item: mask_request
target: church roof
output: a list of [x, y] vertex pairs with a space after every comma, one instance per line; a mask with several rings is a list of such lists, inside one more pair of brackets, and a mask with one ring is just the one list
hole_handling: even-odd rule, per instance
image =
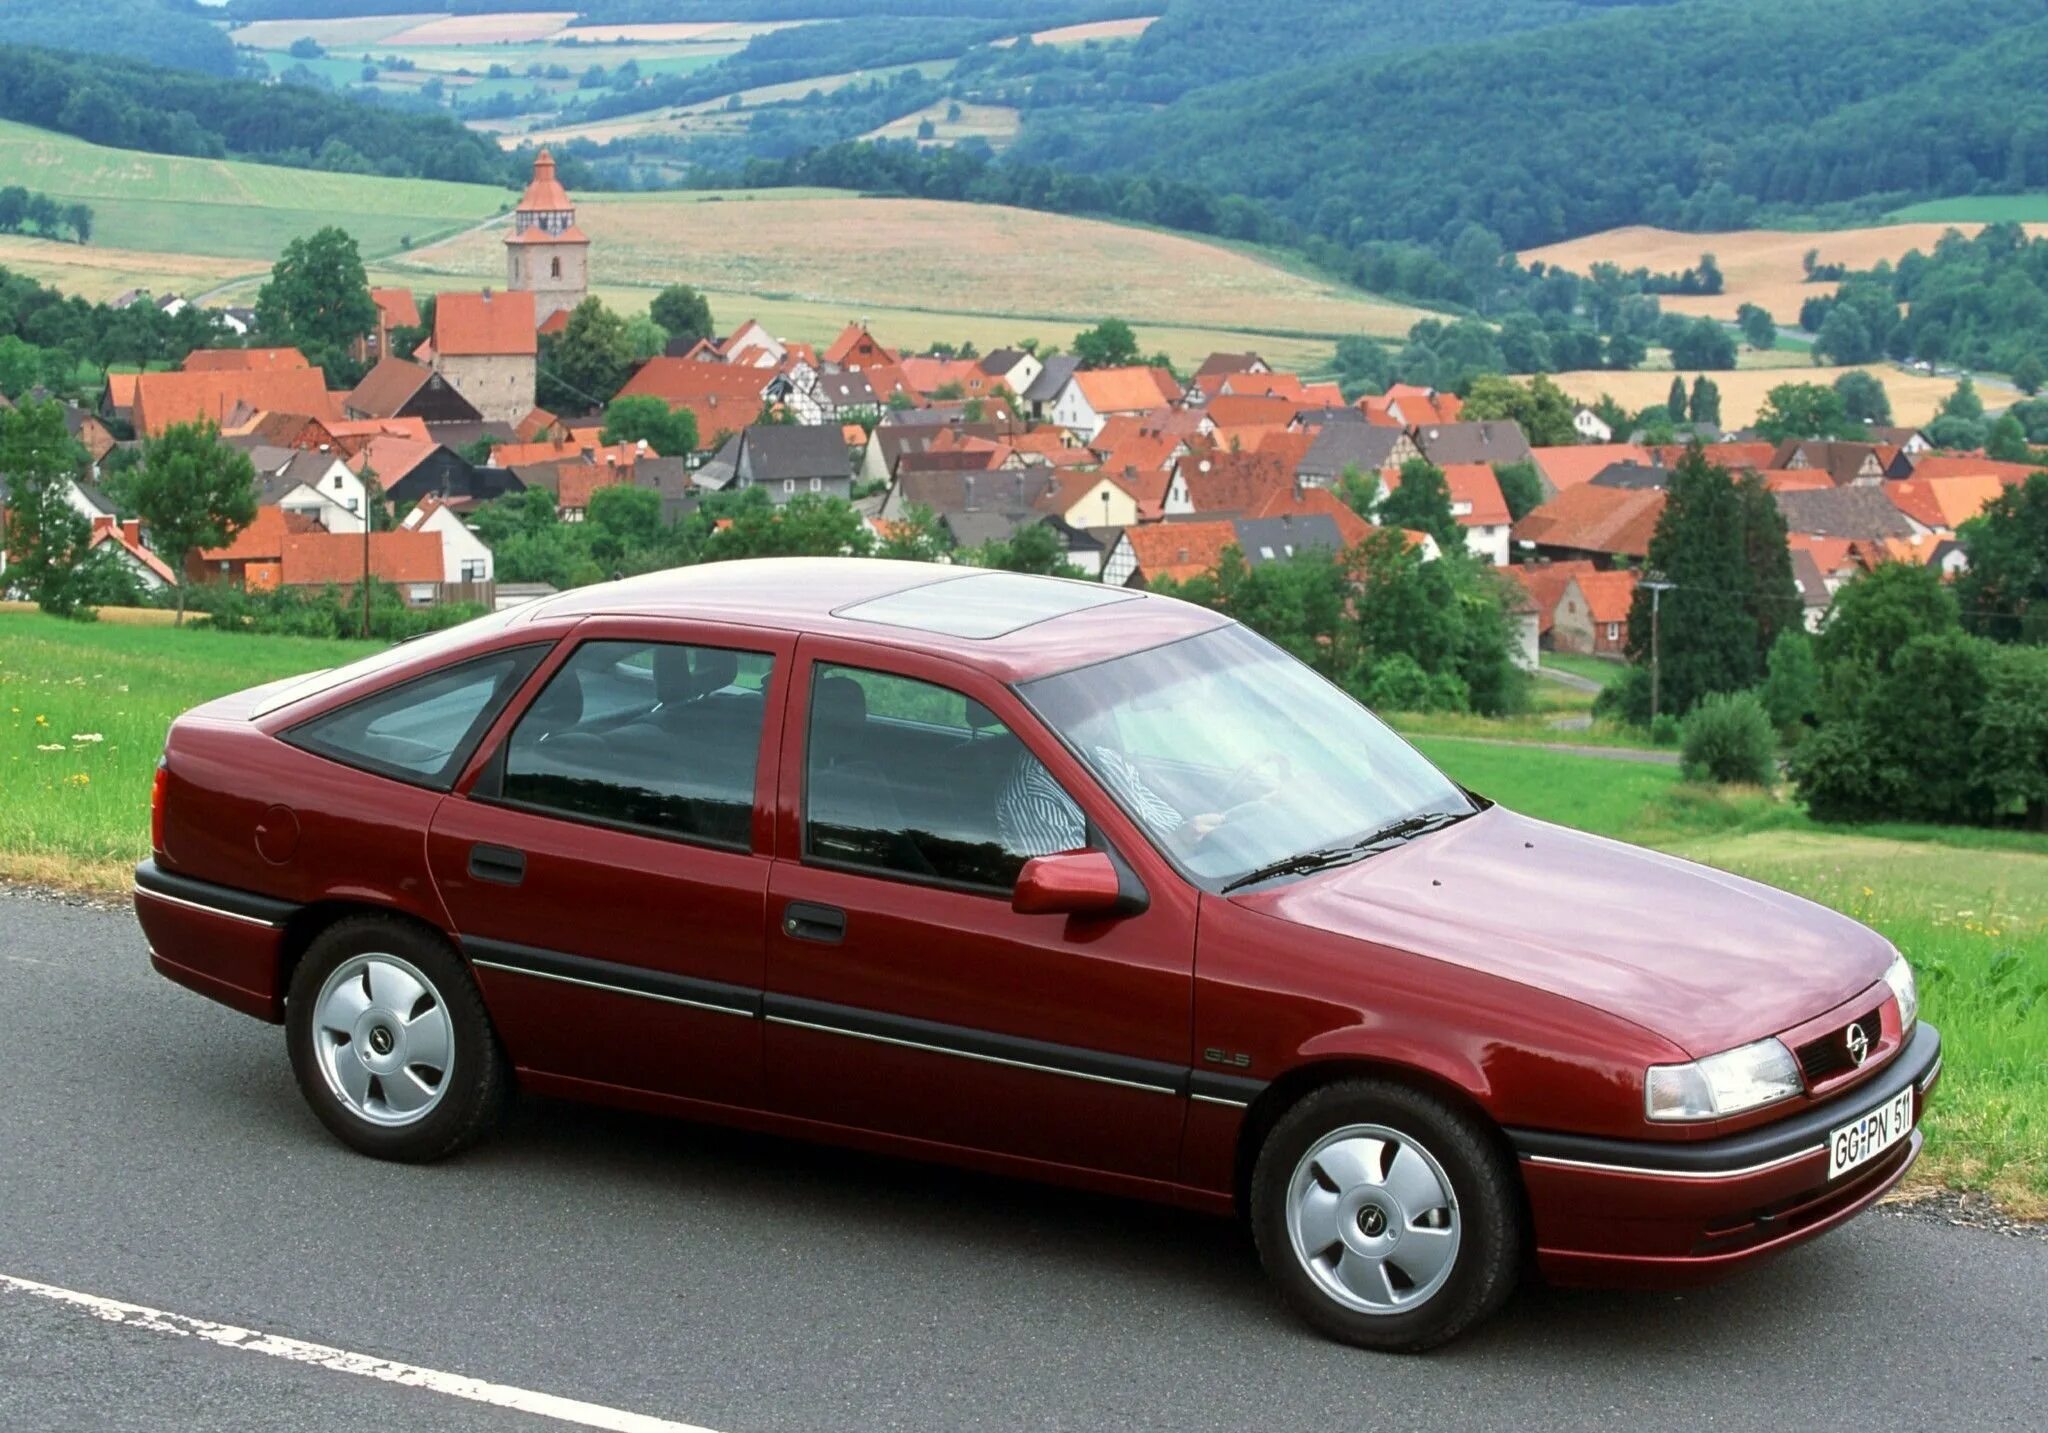
[[566, 191], [556, 178], [555, 163], [549, 151], [543, 147], [535, 158], [532, 178], [517, 208], [518, 212], [557, 212], [573, 209], [573, 204]]

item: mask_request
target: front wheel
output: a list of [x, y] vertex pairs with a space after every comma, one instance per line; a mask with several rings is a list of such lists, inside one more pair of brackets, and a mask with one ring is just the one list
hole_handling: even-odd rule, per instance
[[296, 1080], [317, 1117], [336, 1137], [364, 1154], [406, 1162], [428, 1162], [451, 1154], [484, 1133], [502, 1105], [507, 1085], [504, 1061], [479, 993], [461, 959], [439, 937], [401, 920], [373, 916], [344, 919], [315, 937], [294, 973], [287, 998], [287, 1039]]
[[1499, 1308], [1513, 1287], [1521, 1258], [1520, 1198], [1512, 1167], [1483, 1123], [1435, 1096], [1393, 1082], [1360, 1079], [1314, 1090], [1280, 1118], [1261, 1147], [1250, 1193], [1253, 1230], [1263, 1264], [1291, 1306], [1318, 1330], [1340, 1341], [1384, 1351], [1415, 1352], [1445, 1343]]

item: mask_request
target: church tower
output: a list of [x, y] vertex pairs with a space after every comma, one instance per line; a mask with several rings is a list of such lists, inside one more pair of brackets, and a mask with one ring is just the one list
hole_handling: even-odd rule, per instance
[[508, 288], [534, 294], [536, 322], [544, 326], [552, 314], [573, 310], [587, 296], [589, 239], [576, 225], [573, 202], [557, 179], [552, 155], [543, 148], [535, 158], [532, 179], [514, 213], [512, 230], [505, 239], [508, 262]]

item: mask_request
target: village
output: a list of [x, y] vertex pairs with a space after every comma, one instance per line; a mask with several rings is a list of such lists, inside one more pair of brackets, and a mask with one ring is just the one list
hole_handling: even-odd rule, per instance
[[[517, 604], [552, 589], [505, 573], [473, 526], [479, 509], [508, 495], [543, 489], [561, 523], [583, 521], [594, 495], [618, 486], [658, 493], [661, 521], [674, 524], [715, 495], [759, 490], [778, 508], [801, 497], [848, 502], [878, 545], [918, 523], [943, 551], [969, 553], [1037, 527], [1060, 570], [1118, 585], [1180, 583], [1214, 573], [1227, 550], [1252, 567], [1311, 551], [1347, 552], [1372, 530], [1410, 463], [1436, 470], [1469, 553], [1518, 581], [1511, 657], [1533, 671], [1541, 649], [1622, 658], [1630, 609], [1682, 446], [1645, 442], [1580, 406], [1572, 445], [1533, 446], [1514, 419], [1467, 419], [1458, 395], [1403, 383], [1348, 404], [1337, 384], [1275, 370], [1256, 353], [1214, 353], [1184, 382], [1154, 363], [1087, 366], [1079, 355], [1008, 348], [971, 356], [902, 354], [857, 319], [826, 347], [784, 341], [749, 319], [723, 336], [675, 342], [634, 369], [612, 400], [649, 399], [691, 419], [699, 441], [687, 451], [662, 451], [646, 439], [606, 442], [603, 404], [564, 414], [537, 407], [543, 339], [561, 332], [589, 293], [594, 254], [545, 151], [505, 233], [506, 287], [424, 295], [373, 288], [378, 322], [353, 345], [365, 376], [344, 392], [291, 346], [194, 349], [174, 371], [109, 374], [96, 411], [67, 405], [66, 425], [93, 463], [68, 489], [71, 504], [146, 593], [182, 584], [228, 584], [259, 592], [390, 584], [409, 606]], [[1919, 429], [1875, 427], [1865, 442], [1761, 438], [1704, 424], [1686, 430], [1712, 464], [1761, 476], [1782, 514], [1808, 630], [1815, 630], [1842, 584], [1885, 563], [1914, 563], [1954, 577], [1965, 559], [1955, 533], [2034, 466], [1935, 450]], [[193, 423], [209, 424], [254, 467], [257, 514], [224, 545], [167, 553], [95, 485], [101, 463], [120, 447]], [[1536, 502], [1511, 506], [1501, 469], [1534, 472]], [[1404, 539], [1428, 561], [1441, 553], [1439, 535], [1409, 527]], [[221, 315], [228, 343], [253, 326], [252, 311]], [[396, 520], [378, 531], [372, 490]], [[402, 355], [393, 340], [409, 329], [424, 336]]]

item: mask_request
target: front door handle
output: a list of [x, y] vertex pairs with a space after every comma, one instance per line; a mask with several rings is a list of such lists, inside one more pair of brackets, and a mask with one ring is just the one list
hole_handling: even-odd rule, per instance
[[839, 908], [802, 902], [792, 902], [784, 908], [783, 933], [794, 939], [836, 944], [843, 940], [847, 927], [846, 913]]
[[523, 882], [526, 860], [523, 852], [515, 849], [481, 843], [472, 846], [468, 866], [470, 875], [475, 879], [515, 887]]

